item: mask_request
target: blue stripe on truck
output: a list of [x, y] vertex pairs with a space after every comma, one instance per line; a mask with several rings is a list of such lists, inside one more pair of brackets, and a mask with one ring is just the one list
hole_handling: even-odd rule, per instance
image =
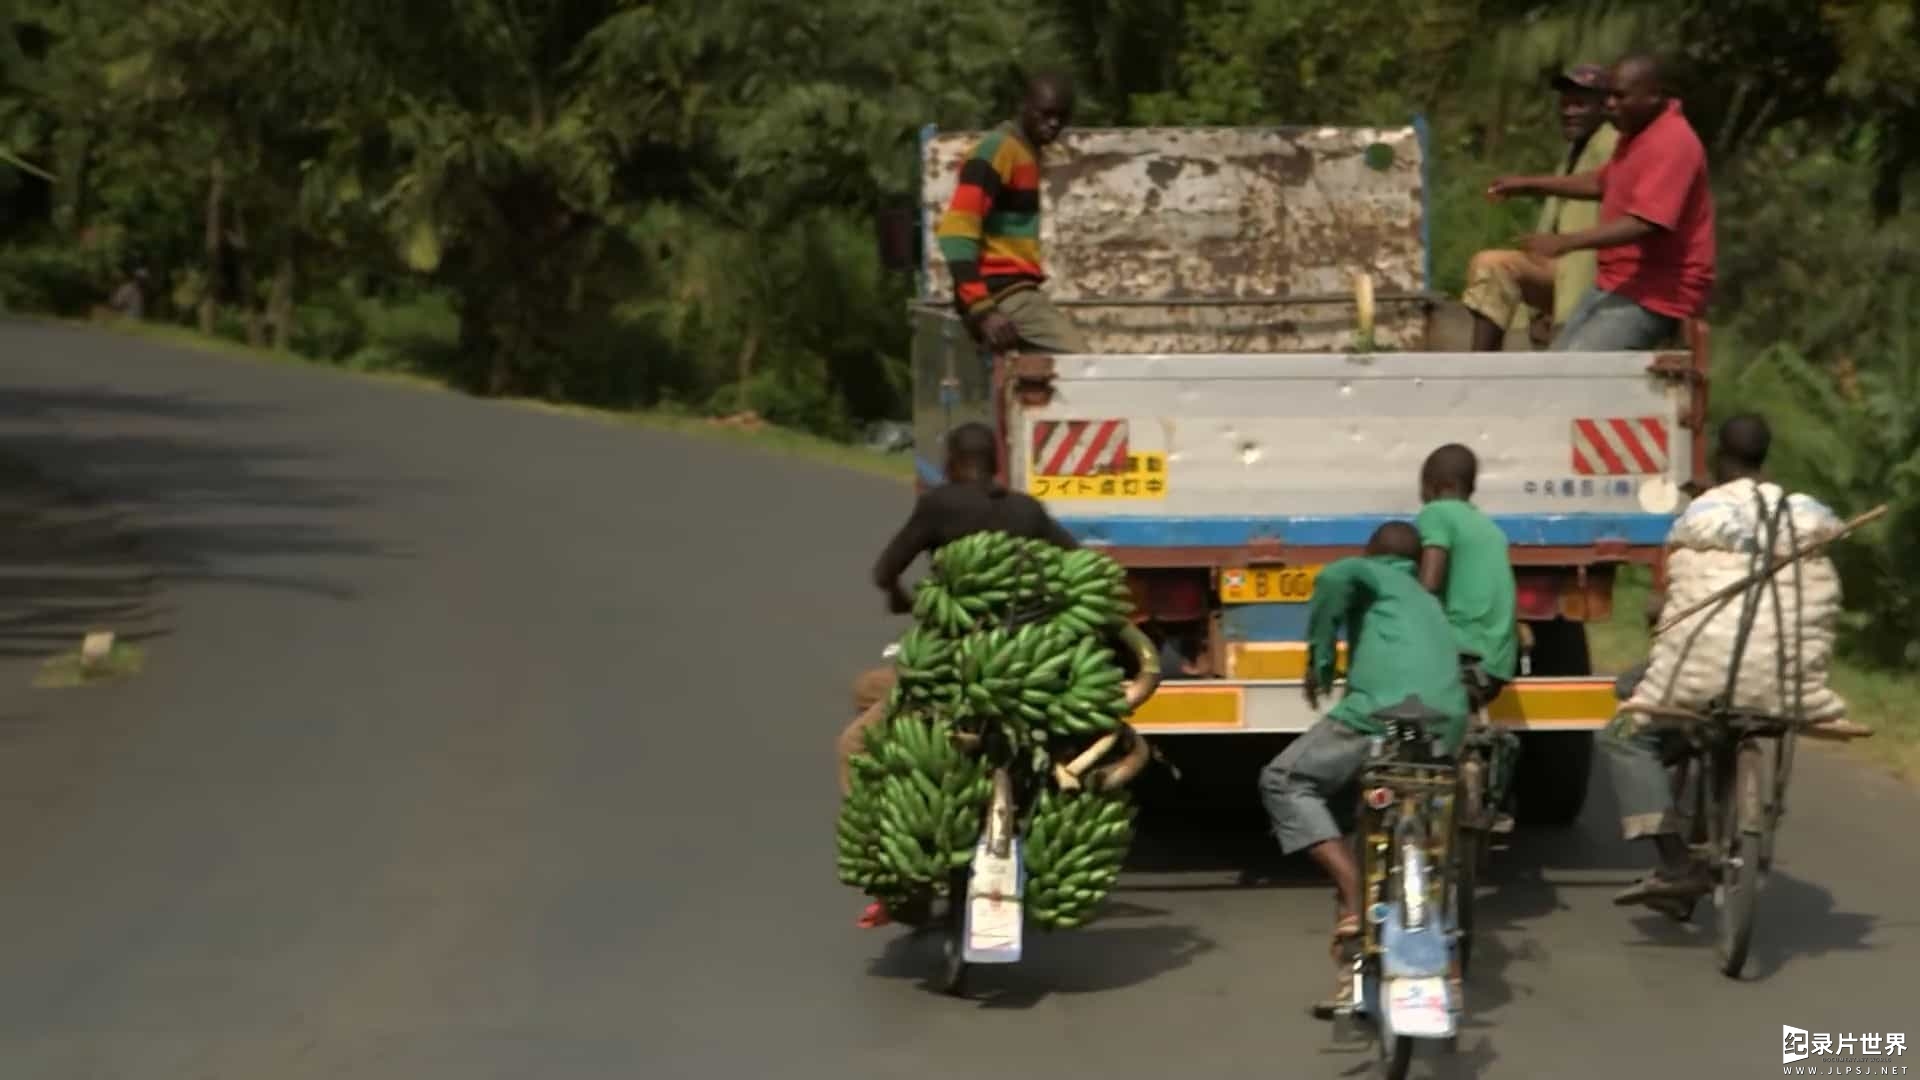
[[[1410, 514], [1315, 517], [1096, 517], [1058, 515], [1063, 525], [1084, 543], [1131, 547], [1239, 547], [1261, 540], [1301, 546], [1361, 547], [1381, 523], [1398, 517], [1411, 521]], [[1513, 545], [1586, 547], [1601, 541], [1623, 542], [1633, 546], [1663, 546], [1674, 518], [1671, 514], [1571, 514], [1495, 515], [1494, 519]]]

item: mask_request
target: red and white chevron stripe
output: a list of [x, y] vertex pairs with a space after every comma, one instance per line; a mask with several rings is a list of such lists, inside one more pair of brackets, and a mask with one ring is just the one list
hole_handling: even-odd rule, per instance
[[1652, 475], [1666, 472], [1670, 464], [1667, 420], [1657, 417], [1634, 418], [1586, 418], [1573, 420], [1571, 443], [1572, 469], [1578, 475]]
[[1032, 460], [1035, 474], [1045, 476], [1090, 476], [1105, 473], [1124, 473], [1128, 451], [1128, 424], [1126, 420], [1071, 421], [1035, 420], [1032, 429]]

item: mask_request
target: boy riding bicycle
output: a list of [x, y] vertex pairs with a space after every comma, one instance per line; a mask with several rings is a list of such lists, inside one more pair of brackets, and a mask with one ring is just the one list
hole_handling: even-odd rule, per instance
[[[1469, 709], [1452, 632], [1440, 603], [1414, 577], [1421, 536], [1410, 523], [1400, 521], [1385, 523], [1371, 536], [1364, 556], [1341, 559], [1327, 566], [1316, 579], [1308, 613], [1308, 669], [1304, 688], [1310, 704], [1318, 710], [1321, 691], [1334, 683], [1337, 642], [1344, 626], [1350, 643], [1346, 694], [1267, 765], [1259, 779], [1262, 799], [1283, 854], [1304, 851], [1332, 879], [1339, 897], [1332, 943], [1337, 965], [1342, 948], [1361, 935], [1361, 884], [1354, 856], [1327, 806], [1330, 797], [1353, 783], [1369, 761], [1371, 737], [1385, 732], [1375, 714], [1412, 696], [1449, 719], [1441, 739], [1451, 754], [1463, 738]], [[1338, 977], [1334, 999], [1316, 1004], [1315, 1015], [1331, 1017], [1350, 994], [1351, 980]]]

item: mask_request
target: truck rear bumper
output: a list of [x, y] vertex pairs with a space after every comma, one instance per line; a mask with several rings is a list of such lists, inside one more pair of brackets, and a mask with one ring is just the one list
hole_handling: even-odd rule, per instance
[[[1137, 730], [1149, 734], [1198, 734], [1297, 733], [1306, 731], [1318, 716], [1307, 703], [1298, 680], [1222, 680], [1167, 681], [1130, 721]], [[1515, 682], [1489, 709], [1494, 724], [1516, 731], [1564, 732], [1601, 730], [1611, 719], [1617, 707], [1612, 678], [1527, 678]]]

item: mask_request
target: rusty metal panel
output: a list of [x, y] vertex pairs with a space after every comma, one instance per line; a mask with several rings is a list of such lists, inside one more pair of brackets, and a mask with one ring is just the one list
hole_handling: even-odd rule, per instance
[[[1246, 354], [1339, 352], [1358, 347], [1354, 304], [1348, 301], [1317, 300], [1303, 303], [1254, 303], [1223, 305], [1172, 302], [1163, 304], [1103, 304], [1096, 301], [1062, 303], [1061, 307], [1087, 337], [1094, 353], [1241, 353]], [[1373, 349], [1417, 352], [1425, 348], [1427, 316], [1425, 303], [1413, 300], [1376, 302]]]
[[[1140, 128], [1071, 130], [1046, 154], [1042, 195], [1041, 252], [1055, 300], [1267, 298], [1349, 292], [1353, 273], [1369, 272], [1379, 293], [1415, 292], [1423, 288], [1421, 149], [1414, 127], [1390, 128]], [[926, 140], [922, 165], [926, 299], [947, 300], [952, 286], [934, 234], [963, 162], [982, 132], [949, 132]]]
[[[1125, 303], [1069, 300], [1058, 305], [1087, 338], [1093, 354], [1248, 354], [1342, 352], [1357, 347], [1354, 303], [1332, 298], [1288, 302], [1254, 301], [1231, 303]], [[1424, 351], [1427, 347], [1428, 303], [1413, 298], [1376, 302], [1373, 347], [1379, 351]], [[966, 340], [949, 304], [928, 301], [917, 307], [916, 327], [925, 327], [930, 319], [959, 341]], [[916, 336], [916, 356], [924, 348]], [[946, 316], [942, 325], [935, 315]]]

